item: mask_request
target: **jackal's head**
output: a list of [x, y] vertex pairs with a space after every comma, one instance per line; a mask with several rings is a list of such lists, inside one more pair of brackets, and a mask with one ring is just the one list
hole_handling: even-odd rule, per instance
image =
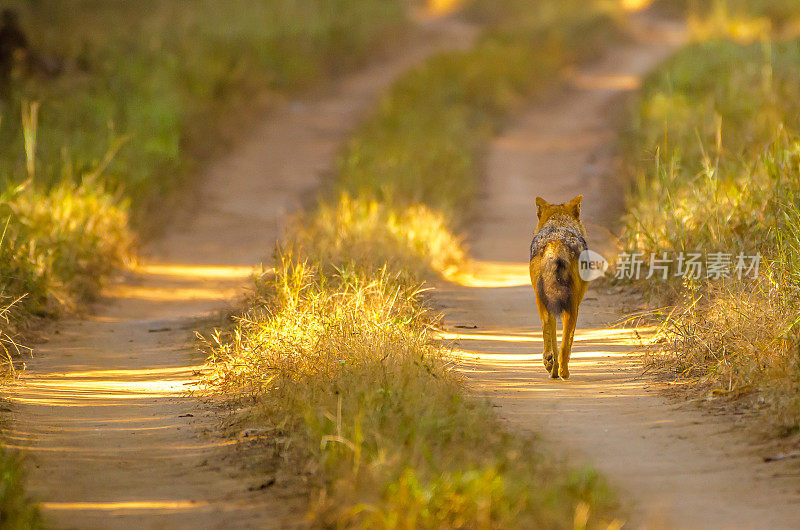
[[580, 209], [583, 195], [579, 195], [567, 203], [561, 204], [551, 204], [540, 197], [536, 197], [537, 215], [539, 220], [537, 229], [541, 229], [549, 220], [559, 224], [569, 225], [574, 224], [580, 225]]

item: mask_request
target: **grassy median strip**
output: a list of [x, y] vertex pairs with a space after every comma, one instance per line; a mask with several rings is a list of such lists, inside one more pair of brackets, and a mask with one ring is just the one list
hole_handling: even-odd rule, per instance
[[216, 331], [204, 340], [210, 357], [209, 383], [232, 393], [255, 397], [262, 420], [275, 439], [275, 466], [290, 461], [312, 485], [309, 518], [322, 526], [532, 528], [601, 527], [612, 522], [613, 496], [601, 478], [590, 468], [572, 469], [551, 459], [538, 441], [507, 432], [488, 402], [473, 397], [452, 365], [451, 352], [433, 339], [438, 320], [428, 307], [421, 278], [445, 274], [462, 263], [465, 255], [455, 232], [478, 186], [480, 153], [510, 110], [559, 81], [558, 71], [599, 41], [613, 33], [610, 13], [579, 2], [500, 2], [497, 18], [487, 4], [477, 5], [490, 28], [472, 50], [436, 56], [398, 81], [389, 91], [376, 112], [355, 135], [342, 155], [337, 178], [317, 206], [295, 218], [279, 251], [274, 270], [256, 280], [254, 295], [231, 329]]
[[574, 518], [594, 526], [608, 520], [613, 497], [600, 477], [589, 468], [568, 470], [559, 462], [551, 462], [537, 441], [507, 433], [489, 403], [470, 397], [457, 373], [450, 367], [449, 352], [432, 340], [435, 318], [425, 306], [420, 285], [388, 271], [360, 270], [354, 265], [326, 275], [319, 266], [284, 255], [277, 264], [276, 272], [257, 281], [251, 308], [239, 316], [234, 330], [216, 334], [208, 343], [214, 368], [211, 381], [223, 388], [256, 396], [267, 427], [276, 439], [275, 458], [293, 462], [314, 485], [309, 514], [314, 523], [326, 526], [406, 527], [560, 528], [571, 524]]
[[470, 6], [472, 17], [489, 25], [474, 47], [463, 52], [445, 53], [431, 59], [399, 80], [384, 97], [377, 111], [352, 138], [340, 160], [336, 188], [356, 197], [365, 197], [400, 206], [421, 203], [446, 214], [452, 224], [462, 221], [479, 187], [481, 152], [509, 114], [526, 102], [561, 83], [560, 70], [598, 52], [618, 31], [615, 19], [620, 13], [607, 5], [574, 1], [534, 3], [504, 0], [495, 2], [477, 1]]
[[291, 245], [301, 257], [313, 255], [325, 261], [349, 260], [379, 266], [387, 262], [418, 277], [446, 276], [461, 264], [465, 255], [457, 233], [465, 221], [479, 186], [482, 153], [492, 136], [512, 111], [562, 82], [560, 71], [576, 62], [590, 58], [619, 33], [620, 12], [614, 3], [569, 1], [529, 3], [511, 0], [497, 2], [479, 1], [470, 4], [469, 15], [489, 26], [473, 48], [462, 52], [444, 53], [427, 61], [395, 83], [382, 100], [376, 112], [353, 136], [339, 159], [337, 177], [316, 208], [302, 214], [289, 234]]
[[[775, 40], [769, 30], [747, 44], [740, 35], [722, 31], [709, 41], [706, 33], [649, 77], [633, 115], [633, 127], [628, 139], [628, 154], [635, 180], [629, 195], [624, 239], [628, 252], [660, 257], [665, 253], [675, 259], [680, 253], [723, 254], [730, 260], [727, 277], [713, 275], [705, 268], [698, 278], [676, 277], [667, 282], [647, 279], [646, 288], [657, 292], [667, 304], [663, 332], [667, 351], [653, 358], [677, 374], [697, 383], [692, 387], [719, 396], [747, 397], [742, 403], [764, 404], [772, 419], [783, 433], [796, 432], [800, 426], [800, 365], [796, 356], [800, 337], [800, 215], [800, 104], [800, 40]], [[739, 253], [745, 256], [762, 255], [758, 277], [746, 270], [737, 270]], [[750, 18], [751, 26], [769, 29], [772, 24], [769, 19]], [[782, 17], [800, 20], [800, 10], [796, 5]]]

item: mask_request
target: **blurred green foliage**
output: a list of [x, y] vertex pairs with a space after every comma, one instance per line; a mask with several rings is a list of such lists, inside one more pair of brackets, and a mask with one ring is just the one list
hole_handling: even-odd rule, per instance
[[42, 527], [40, 515], [37, 508], [31, 504], [22, 486], [24, 479], [24, 472], [21, 460], [18, 455], [14, 455], [0, 446], [0, 528], [7, 530], [34, 530]]
[[674, 9], [683, 14], [695, 17], [705, 18], [712, 15], [716, 12], [739, 18], [763, 17], [779, 28], [791, 23], [796, 23], [799, 19], [800, 11], [796, 0], [657, 0], [657, 3]]
[[213, 146], [216, 123], [233, 107], [251, 112], [256, 95], [306, 89], [325, 78], [357, 65], [398, 36], [405, 22], [402, 2], [391, 0], [308, 0], [216, 1], [146, 0], [131, 2], [38, 0], [34, 2], [11, 2], [19, 11], [21, 27], [27, 31], [32, 51], [62, 66], [62, 73], [50, 76], [40, 73], [18, 75], [0, 104], [0, 153], [0, 175], [18, 179], [23, 168], [21, 127], [18, 119], [22, 100], [41, 102], [37, 156], [37, 180], [48, 186], [62, 181], [65, 169], [78, 176], [96, 165], [116, 139], [126, 135], [132, 137], [104, 172], [104, 178], [112, 188], [120, 187], [133, 202], [135, 217], [140, 220], [141, 205], [163, 200], [184, 174], [192, 158]]
[[354, 196], [363, 195], [404, 205], [420, 202], [442, 211], [457, 225], [469, 209], [480, 179], [480, 159], [482, 149], [512, 111], [539, 94], [561, 82], [560, 71], [567, 66], [594, 56], [619, 32], [617, 7], [602, 2], [566, 1], [545, 1], [533, 3], [516, 0], [479, 1], [470, 4], [469, 14], [489, 27], [471, 50], [435, 56], [396, 83], [384, 98], [378, 110], [352, 139], [340, 160], [338, 186]]

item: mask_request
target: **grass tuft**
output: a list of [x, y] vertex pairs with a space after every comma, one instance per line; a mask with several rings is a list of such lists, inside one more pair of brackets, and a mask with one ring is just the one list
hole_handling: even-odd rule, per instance
[[399, 207], [372, 199], [354, 198], [344, 192], [336, 204], [322, 202], [315, 211], [298, 216], [288, 231], [289, 235], [285, 245], [294, 249], [297, 253], [318, 263], [340, 267], [352, 262], [371, 270], [386, 266], [392, 270], [402, 271], [417, 277], [427, 277], [433, 273], [445, 276], [461, 265], [464, 259], [461, 241], [455, 237], [449, 229], [449, 223], [443, 214], [421, 204]]
[[86, 301], [93, 300], [99, 290], [102, 280], [113, 268], [121, 266], [130, 254], [133, 238], [128, 229], [128, 212], [127, 205], [101, 187], [90, 177], [77, 184], [65, 182], [47, 191], [38, 191], [28, 182], [0, 193], [0, 221], [3, 227], [3, 236], [0, 242], [0, 285], [3, 295], [21, 299], [17, 309], [23, 314], [43, 316], [78, 310]]

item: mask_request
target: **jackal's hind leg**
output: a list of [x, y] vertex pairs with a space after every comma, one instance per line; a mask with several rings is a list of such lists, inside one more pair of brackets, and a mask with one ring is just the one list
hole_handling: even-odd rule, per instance
[[544, 344], [542, 357], [544, 366], [549, 373], [553, 373], [554, 362], [556, 365], [556, 374], [557, 372], [557, 363], [556, 359], [557, 353], [556, 325], [555, 316], [547, 310], [544, 303], [537, 297], [537, 306], [543, 326], [543, 342]]
[[557, 356], [557, 341], [556, 316], [546, 311], [546, 319], [543, 326], [543, 332], [545, 347], [543, 358], [545, 366], [551, 377], [558, 377], [559, 363]]
[[577, 319], [577, 311], [573, 314], [566, 310], [562, 315], [562, 319], [563, 327], [561, 348], [558, 355], [558, 363], [560, 366], [557, 374], [551, 372], [552, 377], [560, 376], [563, 379], [568, 379], [570, 374], [568, 368], [576, 323]]

